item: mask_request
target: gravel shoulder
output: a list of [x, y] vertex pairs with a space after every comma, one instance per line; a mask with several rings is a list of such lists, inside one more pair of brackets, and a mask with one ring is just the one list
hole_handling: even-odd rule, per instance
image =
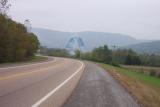
[[64, 107], [140, 107], [138, 104], [131, 96], [116, 80], [110, 76], [110, 74], [106, 72], [106, 71], [95, 64], [94, 64], [90, 62], [85, 62], [86, 67], [84, 72], [79, 83], [74, 91], [70, 97], [63, 106]]

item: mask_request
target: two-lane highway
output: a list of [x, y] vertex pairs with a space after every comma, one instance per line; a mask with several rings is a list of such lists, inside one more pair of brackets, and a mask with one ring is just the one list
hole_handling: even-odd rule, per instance
[[80, 78], [84, 68], [84, 64], [82, 62], [70, 59], [58, 58], [53, 58], [47, 62], [38, 63], [34, 64], [10, 67], [0, 68], [0, 107], [52, 107], [56, 107], [61, 106], [71, 93], [75, 87]]
[[82, 62], [77, 60], [61, 58], [50, 58], [50, 60], [46, 62], [38, 63], [27, 65], [0, 68], [0, 107], [140, 107], [139, 105], [126, 90], [103, 69], [99, 67], [91, 62], [85, 62], [87, 61]]

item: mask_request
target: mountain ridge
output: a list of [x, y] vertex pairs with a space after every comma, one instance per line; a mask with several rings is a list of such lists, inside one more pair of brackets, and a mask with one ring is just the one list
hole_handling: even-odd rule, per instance
[[104, 45], [108, 45], [110, 47], [115, 46], [119, 47], [131, 45], [141, 43], [145, 41], [146, 40], [139, 40], [128, 35], [118, 33], [100, 32], [89, 31], [79, 32], [67, 32], [54, 30], [41, 28], [34, 28], [33, 27], [32, 32], [35, 33], [40, 41], [40, 43], [44, 46], [46, 46], [50, 48], [65, 48], [66, 45], [70, 38], [76, 36], [80, 37], [84, 42], [86, 52], [87, 51], [89, 51], [93, 49], [94, 48]]
[[131, 49], [139, 53], [143, 53], [154, 54], [159, 54], [160, 56], [160, 40], [154, 40], [156, 41], [144, 42], [137, 44], [129, 45], [125, 47], [122, 48], [124, 48]]

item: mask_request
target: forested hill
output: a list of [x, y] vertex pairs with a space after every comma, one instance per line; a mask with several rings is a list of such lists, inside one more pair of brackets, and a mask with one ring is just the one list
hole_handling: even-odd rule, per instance
[[37, 50], [39, 46], [39, 42], [36, 36], [32, 33], [27, 32], [27, 29], [21, 24], [16, 22], [9, 18], [5, 15], [0, 13], [0, 63], [4, 62], [8, 62], [21, 61], [26, 60], [28, 58], [32, 57]]
[[156, 54], [160, 54], [160, 40], [158, 41], [146, 42], [133, 45], [130, 45], [123, 48], [130, 48], [139, 53], [143, 53]]
[[75, 33], [71, 32], [63, 32], [59, 31], [51, 30], [40, 28], [33, 28], [32, 30], [38, 37], [42, 45], [46, 46], [50, 48], [65, 48], [65, 46], [71, 37], [72, 38], [74, 36], [78, 36], [84, 41], [85, 49], [86, 51], [94, 49], [96, 47], [102, 46], [104, 45], [108, 45], [110, 47], [114, 46], [114, 45], [119, 47], [122, 46], [133, 44], [136, 44], [144, 41], [140, 40], [138, 40], [134, 38], [127, 35], [115, 33], [99, 32], [85, 31], [87, 32], [79, 32]]

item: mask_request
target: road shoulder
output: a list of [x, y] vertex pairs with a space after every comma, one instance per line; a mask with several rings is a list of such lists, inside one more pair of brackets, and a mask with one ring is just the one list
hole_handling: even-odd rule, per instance
[[78, 85], [75, 90], [72, 94], [70, 98], [68, 100], [63, 106], [64, 107], [139, 107], [139, 105], [137, 103], [125, 89], [113, 78], [103, 69], [94, 64], [90, 62], [85, 62], [86, 67], [84, 72]]

